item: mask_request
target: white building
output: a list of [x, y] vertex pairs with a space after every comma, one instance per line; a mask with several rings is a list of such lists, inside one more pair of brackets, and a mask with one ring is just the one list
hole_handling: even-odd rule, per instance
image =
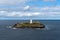
[[30, 25], [32, 23], [32, 19], [30, 19]]

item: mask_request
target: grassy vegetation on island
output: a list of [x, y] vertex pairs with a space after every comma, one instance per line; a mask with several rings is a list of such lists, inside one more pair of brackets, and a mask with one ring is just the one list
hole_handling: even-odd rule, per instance
[[18, 23], [14, 25], [13, 26], [13, 27], [20, 28], [45, 28], [45, 25], [41, 23], [37, 22], [30, 23], [26, 22], [24, 23]]

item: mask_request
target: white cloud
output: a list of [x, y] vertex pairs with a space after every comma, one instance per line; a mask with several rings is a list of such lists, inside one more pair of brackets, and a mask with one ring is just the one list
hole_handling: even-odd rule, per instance
[[[31, 1], [33, 0], [0, 0], [0, 10], [9, 10], [7, 11], [14, 10], [14, 11], [17, 10], [23, 10], [23, 9], [27, 4], [26, 3]], [[28, 6], [25, 8], [26, 9]]]
[[53, 2], [57, 0], [55, 0], [42, 0], [45, 2]]
[[[7, 6], [8, 8], [5, 8], [3, 7], [3, 8], [0, 8], [0, 10], [2, 10], [2, 11], [0, 11], [0, 17], [31, 17], [32, 16], [32, 17], [36, 17], [36, 18], [59, 18], [60, 17], [60, 6], [51, 6], [49, 7], [49, 6], [47, 6], [46, 7], [44, 6], [44, 7], [35, 7], [35, 6], [30, 6], [25, 4], [26, 2], [33, 1], [33, 0], [0, 0], [0, 7], [2, 4], [3, 6], [9, 5], [9, 6], [12, 5], [11, 7], [13, 8], [10, 8]], [[57, 0], [43, 0], [44, 2], [53, 2]], [[10, 13], [9, 10], [15, 10], [15, 11], [11, 11]], [[12, 7], [12, 6], [17, 6], [14, 8], [14, 7]], [[3, 10], [5, 10], [4, 12]], [[6, 11], [7, 10], [7, 11]]]
[[14, 4], [15, 6], [15, 4], [24, 3], [28, 1], [31, 1], [29, 0], [0, 0], [0, 4], [3, 4], [1, 5], [6, 4], [10, 4], [10, 5]]
[[4, 11], [0, 11], [0, 16], [12, 17], [19, 17], [30, 16], [38, 16], [40, 14], [37, 12], [10, 12]]
[[[0, 10], [16, 10], [17, 11], [17, 10], [24, 11], [27, 10], [28, 11], [29, 10], [30, 11], [31, 10], [31, 11], [39, 11], [41, 9], [41, 11], [44, 11], [45, 10], [45, 11], [49, 9], [51, 11], [49, 7], [47, 7], [46, 8], [44, 7], [44, 8], [37, 8], [37, 7], [32, 7], [32, 6], [30, 7], [29, 5], [27, 5], [27, 2], [30, 2], [30, 1], [37, 1], [37, 0], [0, 0], [0, 6], [2, 6], [2, 8], [0, 8]], [[43, 0], [43, 1], [55, 1], [55, 0]], [[56, 9], [58, 10], [56, 6]], [[52, 7], [51, 8], [53, 9]], [[26, 3], [26, 4], [25, 4]], [[3, 5], [3, 6], [2, 5]], [[55, 8], [54, 8], [55, 9]]]
[[[60, 16], [60, 6], [47, 7], [43, 7], [39, 8], [40, 7], [34, 7], [26, 6], [22, 9], [26, 9], [22, 11], [17, 11], [19, 12], [15, 11], [10, 12], [6, 11], [0, 11], [0, 18], [1, 16], [4, 17], [16, 17], [14, 18], [19, 17], [21, 18], [22, 17], [31, 17], [31, 16], [35, 18], [39, 18], [46, 19], [44, 18], [49, 19], [57, 18], [57, 20]], [[29, 8], [29, 12], [28, 10]], [[36, 9], [35, 10], [35, 8], [36, 8]], [[26, 10], [28, 11], [25, 11]], [[33, 12], [32, 13], [32, 11], [33, 11]]]
[[26, 6], [25, 5], [24, 10], [28, 10], [30, 7], [31, 6]]
[[60, 16], [60, 12], [10, 12], [4, 11], [0, 11], [0, 18], [1, 16], [4, 17], [31, 17], [32, 15], [32, 17], [45, 18], [59, 18]]
[[30, 10], [33, 11], [44, 12], [56, 12], [60, 11], [60, 6], [49, 6], [51, 7], [47, 6], [45, 7], [30, 7]]
[[38, 12], [36, 12], [31, 14], [35, 15], [40, 15], [40, 13]]

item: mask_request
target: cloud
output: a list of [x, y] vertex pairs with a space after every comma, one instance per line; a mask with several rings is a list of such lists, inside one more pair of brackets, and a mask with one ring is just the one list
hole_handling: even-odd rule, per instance
[[[36, 7], [32, 6], [34, 7], [28, 5], [26, 6], [25, 6], [19, 11], [2, 11], [4, 10], [0, 11], [0, 18], [4, 17], [5, 19], [5, 17], [8, 18], [8, 17], [11, 18], [15, 17], [13, 18], [20, 18], [18, 17], [22, 18], [26, 18], [25, 17], [27, 18], [30, 17], [38, 19], [38, 18], [41, 19], [60, 19], [59, 16], [60, 18], [60, 6], [52, 6], [48, 7], [50, 6], [40, 7]], [[15, 10], [17, 10], [16, 8]]]
[[10, 12], [4, 11], [0, 11], [0, 17], [32, 17], [45, 18], [59, 18], [60, 16], [60, 12]]
[[35, 12], [12, 12], [4, 11], [0, 11], [0, 16], [9, 17], [21, 17], [28, 16], [26, 17], [33, 16], [37, 16], [41, 13]]
[[1, 19], [5, 18], [10, 19], [8, 18], [13, 19], [11, 18], [16, 19], [22, 19], [26, 18], [27, 19], [31, 17], [33, 18], [31, 19], [60, 19], [60, 12], [10, 12], [4, 11], [0, 11], [0, 18], [3, 18]]
[[60, 11], [60, 6], [47, 6], [43, 7], [30, 7], [30, 11], [34, 11], [43, 12], [56, 12]]
[[31, 1], [29, 0], [0, 0], [0, 4], [4, 5], [5, 4], [6, 5], [8, 4], [12, 5], [13, 4], [14, 5], [27, 2], [27, 1]]
[[42, 0], [45, 2], [53, 2], [57, 0], [55, 0]]
[[27, 6], [24, 7], [24, 10], [27, 10], [31, 7], [27, 5]]
[[0, 19], [6, 19], [4, 18], [11, 19], [30, 19], [28, 18], [37, 19], [60, 19], [60, 12], [10, 12], [4, 11], [0, 11]]
[[[40, 10], [41, 8], [38, 7], [38, 8], [36, 6], [30, 6], [30, 5], [27, 5], [28, 3], [27, 2], [29, 2], [30, 3], [30, 1], [32, 1], [34, 2], [38, 0], [0, 0], [0, 10], [4, 11], [3, 10], [7, 10], [7, 11], [27, 11], [28, 10], [28, 11], [37, 11]], [[43, 1], [53, 1], [53, 0], [43, 0]], [[55, 1], [55, 0], [54, 1]]]
[[0, 0], [0, 10], [4, 11], [2, 10], [6, 11], [4, 10], [11, 11], [21, 11], [26, 10], [31, 6], [27, 5], [27, 2], [34, 1], [32, 0]]
[[[5, 16], [10, 17], [8, 16], [13, 17], [22, 17], [27, 16], [25, 17], [29, 16], [27, 17], [33, 16], [46, 17], [57, 17], [55, 16], [59, 17], [60, 15], [60, 6], [52, 7], [40, 7], [42, 8], [35, 7], [25, 6], [23, 9], [23, 11], [10, 11], [12, 12], [6, 11], [0, 11], [0, 16]], [[29, 8], [29, 12], [28, 10]], [[25, 12], [25, 10], [26, 10], [26, 11]]]
[[[52, 18], [50, 19], [55, 18], [59, 18], [60, 16], [60, 6], [49, 6], [51, 7], [47, 6], [42, 6], [44, 7], [37, 6], [33, 6], [27, 5], [27, 2], [34, 1], [36, 2], [38, 0], [0, 0], [0, 18], [3, 18], [1, 17], [6, 18], [4, 17], [9, 18], [14, 18], [12, 17], [17, 18], [21, 17], [19, 18], [25, 17], [23, 18], [28, 17], [36, 18], [37, 19], [38, 18], [40, 19], [43, 18], [41, 19], [45, 18], [43, 19], [47, 18], [45, 19]], [[57, 0], [42, 0], [45, 2], [55, 2]]]

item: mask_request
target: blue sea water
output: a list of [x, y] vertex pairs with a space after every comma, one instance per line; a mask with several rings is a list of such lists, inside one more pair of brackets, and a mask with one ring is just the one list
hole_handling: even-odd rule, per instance
[[60, 20], [37, 20], [42, 23], [47, 27], [44, 29], [33, 29], [29, 28], [21, 29], [23, 28], [17, 29], [9, 28], [9, 26], [11, 26], [15, 24], [15, 23], [22, 22], [26, 22], [28, 21], [16, 20], [0, 20], [0, 40], [60, 40]]

